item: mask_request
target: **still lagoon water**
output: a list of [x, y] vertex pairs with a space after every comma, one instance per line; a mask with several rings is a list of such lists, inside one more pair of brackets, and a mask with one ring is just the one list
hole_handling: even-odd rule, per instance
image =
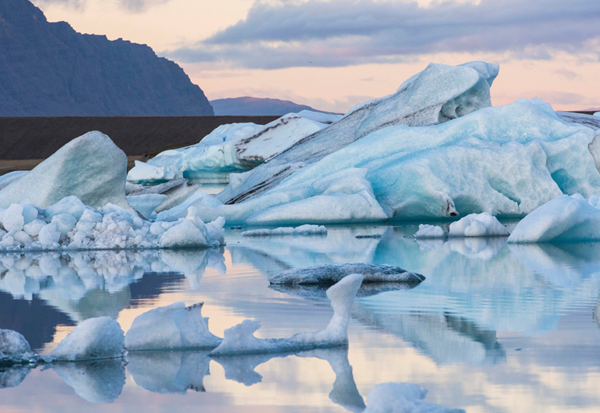
[[429, 391], [424, 401], [469, 412], [599, 412], [600, 404], [600, 243], [508, 246], [503, 238], [417, 242], [412, 238], [416, 225], [370, 226], [330, 227], [327, 237], [245, 238], [239, 230], [227, 230], [225, 248], [207, 251], [172, 251], [0, 254], [0, 328], [19, 330], [39, 353], [48, 354], [80, 321], [97, 316], [113, 316], [126, 332], [135, 317], [151, 309], [181, 301], [189, 305], [204, 301], [203, 315], [209, 318], [210, 331], [222, 337], [223, 330], [249, 318], [262, 322], [258, 337], [286, 337], [298, 332], [319, 330], [327, 324], [333, 312], [324, 296], [311, 290], [269, 287], [268, 276], [289, 269], [315, 265], [354, 262], [397, 265], [425, 276], [427, 280], [412, 289], [370, 290], [357, 297], [349, 330], [350, 347], [292, 354], [212, 359], [204, 352], [157, 352], [129, 353], [127, 359], [0, 371], [0, 412], [162, 412], [189, 411], [226, 412], [361, 412], [369, 402], [367, 395], [376, 385], [387, 382], [416, 383]]

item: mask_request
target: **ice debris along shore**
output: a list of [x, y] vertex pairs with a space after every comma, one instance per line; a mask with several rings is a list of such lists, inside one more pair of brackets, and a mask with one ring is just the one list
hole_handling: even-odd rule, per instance
[[418, 239], [433, 239], [440, 238], [444, 239], [448, 237], [501, 237], [510, 235], [506, 228], [499, 222], [497, 218], [486, 212], [479, 214], [471, 214], [449, 225], [449, 232], [447, 233], [440, 227], [432, 225], [421, 224], [418, 231], [413, 236]]
[[138, 183], [164, 182], [178, 178], [189, 178], [205, 183], [229, 183], [229, 173], [248, 171], [307, 136], [340, 119], [340, 115], [319, 113], [306, 111], [288, 114], [264, 126], [251, 123], [228, 124], [220, 126], [195, 145], [179, 149], [168, 150], [159, 154], [145, 163], [136, 160], [135, 166], [128, 174], [128, 181]]
[[255, 354], [306, 350], [344, 345], [348, 345], [348, 336], [347, 331], [352, 304], [364, 278], [362, 274], [352, 274], [345, 277], [327, 290], [327, 296], [335, 313], [326, 329], [311, 333], [299, 333], [289, 338], [271, 339], [257, 339], [253, 334], [261, 327], [259, 322], [247, 320], [238, 325], [225, 330], [223, 342], [217, 348], [211, 352], [211, 356], [220, 356], [244, 354]]
[[169, 248], [201, 248], [216, 247], [224, 244], [224, 230], [225, 220], [221, 217], [206, 225], [200, 218], [194, 207], [190, 207], [186, 217], [172, 222], [150, 222], [142, 219], [134, 213], [113, 204], [109, 204], [97, 210], [87, 206], [75, 196], [70, 196], [44, 209], [27, 204], [12, 204], [6, 208], [0, 208], [0, 249], [9, 250], [112, 249]]
[[555, 242], [600, 241], [600, 197], [596, 196], [591, 197], [587, 200], [579, 194], [572, 196], [562, 196], [549, 202], [535, 210], [519, 222], [508, 239], [508, 243], [532, 243]]
[[247, 237], [254, 237], [277, 236], [302, 236], [327, 235], [327, 231], [326, 227], [322, 226], [314, 225], [303, 225], [295, 228], [291, 227], [283, 227], [272, 229], [267, 229], [251, 230], [242, 232], [241, 235]]
[[286, 271], [268, 278], [271, 284], [280, 285], [312, 285], [329, 286], [339, 282], [352, 274], [360, 274], [363, 278], [362, 284], [381, 283], [395, 283], [418, 284], [425, 280], [425, 277], [419, 274], [409, 272], [397, 266], [355, 263], [351, 264], [335, 265], [322, 265]]

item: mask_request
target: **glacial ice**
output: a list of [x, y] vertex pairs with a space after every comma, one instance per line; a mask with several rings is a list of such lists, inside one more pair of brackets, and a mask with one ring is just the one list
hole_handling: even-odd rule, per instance
[[168, 306], [156, 308], [136, 317], [125, 337], [125, 346], [129, 351], [146, 350], [172, 350], [195, 349], [212, 349], [218, 346], [222, 340], [209, 332], [208, 325], [208, 319], [203, 317], [201, 312], [203, 303], [187, 307], [182, 301]]
[[126, 378], [123, 360], [115, 359], [103, 359], [90, 361], [68, 362], [55, 363], [51, 365], [52, 368], [65, 383], [72, 388], [78, 396], [91, 403], [112, 403], [120, 397]]
[[422, 275], [410, 272], [396, 266], [355, 263], [354, 264], [334, 265], [323, 265], [286, 271], [269, 278], [270, 284], [295, 285], [332, 285], [339, 282], [352, 274], [361, 274], [363, 278], [362, 284], [379, 283], [397, 283], [418, 284], [426, 279]]
[[568, 196], [564, 195], [545, 204], [533, 211], [517, 224], [508, 240], [509, 243], [531, 243], [564, 241], [568, 242], [581, 241], [595, 241], [600, 240], [600, 210], [591, 205], [589, 201], [580, 196]]
[[464, 413], [464, 410], [447, 408], [422, 401], [428, 392], [418, 385], [410, 383], [382, 383], [373, 388], [367, 397], [367, 407], [363, 413]]
[[567, 122], [580, 124], [596, 130], [600, 130], [600, 117], [583, 114], [568, 112], [563, 112], [557, 111], [556, 113], [559, 118]]
[[179, 248], [194, 247], [199, 248], [216, 247], [224, 243], [223, 237], [225, 221], [219, 218], [210, 223], [206, 224], [200, 219], [195, 207], [188, 208], [187, 216], [176, 221], [151, 223], [128, 211], [110, 203], [97, 211], [85, 205], [76, 197], [70, 196], [43, 210], [27, 204], [12, 204], [6, 209], [0, 208], [0, 250], [51, 250], [70, 249], [77, 250], [143, 248]]
[[[439, 218], [485, 212], [502, 217], [521, 217], [562, 194], [580, 193], [587, 197], [600, 193], [600, 176], [588, 147], [596, 133], [590, 128], [560, 120], [549, 105], [537, 99], [518, 101], [507, 106], [483, 109], [443, 124], [418, 128], [403, 126], [390, 126], [372, 133], [301, 169], [291, 163], [286, 166], [297, 170], [285, 179], [246, 200], [238, 199], [232, 204], [210, 206], [204, 198], [188, 203], [198, 207], [201, 216], [208, 220], [222, 215], [230, 224], [239, 223], [270, 225], [347, 223]], [[249, 173], [244, 183], [261, 170], [260, 166]], [[184, 211], [172, 212], [175, 217], [184, 216]], [[266, 166], [280, 157], [274, 157]], [[507, 169], [519, 173], [506, 173]]]
[[447, 238], [448, 234], [441, 227], [433, 225], [424, 224], [420, 224], [418, 231], [413, 235], [417, 239], [443, 239]]
[[90, 132], [69, 142], [50, 157], [37, 166], [29, 173], [0, 190], [0, 207], [7, 207], [13, 204], [27, 203], [41, 208], [45, 208], [56, 203], [65, 197], [76, 196], [85, 204], [93, 208], [100, 208], [110, 203], [126, 209], [130, 208], [125, 197], [125, 183], [127, 164], [127, 158], [124, 152], [115, 145], [109, 137], [99, 132]]
[[327, 235], [327, 231], [326, 227], [322, 226], [314, 225], [303, 225], [295, 228], [291, 227], [283, 227], [272, 229], [262, 229], [245, 231], [241, 233], [242, 236], [249, 237], [280, 236], [304, 236], [323, 235]]
[[131, 196], [127, 196], [127, 199], [130, 205], [144, 217], [144, 218], [149, 219], [154, 211], [166, 200], [168, 199], [168, 195], [158, 194], [143, 194], [141, 195]]
[[395, 125], [422, 126], [432, 125], [462, 116], [482, 108], [491, 106], [490, 87], [499, 70], [498, 65], [481, 62], [473, 62], [459, 66], [450, 66], [439, 64], [431, 64], [424, 70], [403, 83], [396, 93], [376, 100], [364, 103], [352, 109], [339, 121], [320, 131], [308, 136], [255, 169], [247, 176], [242, 184], [228, 187], [219, 195], [219, 199], [226, 204], [237, 203], [262, 195], [296, 171], [307, 165], [314, 163], [350, 144], [384, 127]]
[[28, 171], [13, 171], [15, 172], [10, 172], [0, 176], [0, 190], [1, 190], [12, 183], [17, 181], [25, 176], [30, 172]]
[[0, 367], [10, 366], [14, 364], [28, 364], [39, 359], [39, 357], [32, 351], [30, 346], [26, 339], [17, 331], [0, 329]]
[[124, 356], [124, 334], [118, 322], [109, 317], [98, 317], [86, 320], [82, 322], [64, 339], [59, 344], [56, 348], [50, 355], [51, 359], [59, 361], [78, 361], [102, 359], [117, 358]]
[[506, 236], [510, 235], [506, 228], [493, 216], [488, 211], [480, 214], [470, 214], [456, 222], [451, 223], [449, 227], [449, 237], [481, 237], [502, 236]]
[[259, 322], [247, 320], [238, 325], [225, 330], [223, 342], [209, 354], [212, 356], [216, 356], [297, 351], [331, 347], [343, 345], [347, 345], [348, 341], [347, 329], [350, 317], [350, 311], [357, 292], [360, 287], [364, 277], [359, 274], [352, 274], [347, 276], [327, 290], [327, 295], [334, 311], [334, 315], [326, 329], [311, 333], [299, 333], [289, 338], [277, 339], [257, 339], [253, 334], [261, 327]]
[[229, 124], [220, 126], [195, 145], [179, 149], [165, 151], [145, 163], [138, 161], [128, 175], [129, 182], [162, 182], [177, 178], [190, 178], [206, 183], [228, 183], [229, 173], [246, 171], [264, 162], [268, 159], [284, 150], [306, 136], [323, 128], [327, 125], [314, 119], [321, 119], [329, 123], [340, 116], [303, 111], [297, 114], [288, 114], [264, 126], [251, 123]]

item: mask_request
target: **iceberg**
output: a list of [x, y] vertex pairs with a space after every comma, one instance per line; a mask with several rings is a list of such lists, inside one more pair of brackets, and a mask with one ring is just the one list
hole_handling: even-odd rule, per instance
[[506, 228], [493, 216], [488, 211], [480, 214], [470, 214], [456, 222], [451, 223], [449, 227], [449, 237], [483, 237], [506, 236], [510, 235]]
[[32, 171], [0, 190], [0, 207], [7, 207], [13, 204], [19, 204], [24, 202], [44, 208], [54, 204], [66, 197], [75, 196], [85, 204], [93, 208], [100, 208], [110, 203], [126, 209], [130, 208], [125, 196], [125, 184], [127, 165], [127, 158], [124, 152], [116, 146], [109, 137], [99, 132], [91, 132], [72, 140], [36, 167]]
[[13, 171], [15, 172], [10, 172], [0, 176], [0, 190], [1, 190], [6, 187], [12, 183], [17, 181], [25, 176], [30, 172], [28, 171]]
[[481, 62], [474, 62], [459, 66], [450, 66], [432, 63], [426, 69], [404, 82], [394, 94], [362, 104], [350, 110], [343, 118], [324, 129], [306, 137], [252, 171], [244, 180], [242, 184], [228, 187], [219, 195], [219, 199], [226, 204], [238, 203], [261, 195], [304, 166], [315, 163], [330, 154], [382, 128], [394, 125], [423, 126], [432, 125], [462, 116], [482, 108], [491, 107], [490, 88], [499, 70], [498, 65]]
[[32, 350], [27, 340], [17, 331], [0, 329], [0, 367], [11, 366], [15, 364], [27, 364], [34, 363], [40, 359]]
[[242, 172], [251, 169], [284, 150], [306, 136], [323, 128], [339, 116], [304, 111], [297, 114], [288, 114], [264, 126], [251, 123], [228, 124], [220, 126], [195, 145], [179, 149], [165, 151], [145, 163], [137, 161], [134, 168], [128, 174], [128, 181], [138, 183], [162, 182], [177, 178], [189, 178], [205, 183], [229, 183], [229, 173]]
[[556, 113], [559, 118], [567, 122], [580, 124], [596, 130], [600, 130], [600, 117], [595, 115], [589, 115], [577, 113], [569, 112], [563, 112], [557, 111]]
[[225, 243], [223, 238], [225, 221], [219, 218], [206, 225], [198, 216], [197, 210], [193, 207], [188, 208], [186, 217], [175, 221], [165, 222], [151, 222], [142, 220], [138, 215], [112, 204], [97, 210], [85, 205], [76, 196], [70, 196], [45, 209], [34, 207], [26, 203], [20, 204], [12, 204], [6, 209], [0, 208], [0, 250], [20, 251], [25, 250], [59, 250], [63, 249], [80, 250], [107, 249], [176, 248], [202, 248], [217, 247]]
[[124, 356], [124, 334], [118, 322], [109, 317], [98, 317], [86, 320], [82, 322], [64, 339], [59, 344], [54, 351], [50, 352], [50, 359], [58, 361], [81, 361], [101, 359], [119, 358]]
[[282, 227], [274, 229], [263, 229], [246, 231], [241, 233], [242, 236], [249, 237], [278, 236], [304, 236], [323, 235], [327, 235], [327, 231], [326, 227], [322, 226], [312, 225], [303, 225], [295, 228], [291, 227]]
[[433, 225], [424, 224], [420, 224], [418, 231], [413, 235], [417, 239], [443, 239], [447, 238], [448, 234], [441, 227]]
[[165, 201], [169, 198], [167, 195], [159, 194], [143, 194], [141, 195], [131, 196], [127, 196], [127, 200], [129, 204], [145, 218], [149, 220], [153, 212]]
[[581, 196], [568, 196], [564, 195], [543, 205], [532, 212], [519, 222], [508, 239], [508, 243], [529, 243], [552, 242], [596, 241], [600, 240], [600, 210], [596, 208]]
[[352, 274], [360, 274], [363, 278], [362, 284], [381, 283], [403, 283], [417, 285], [426, 279], [421, 274], [411, 273], [397, 266], [354, 263], [356, 264], [332, 265], [323, 265], [293, 270], [286, 271], [269, 278], [270, 284], [281, 285], [319, 285], [326, 286], [335, 284]]
[[212, 349], [218, 346], [222, 340], [209, 332], [208, 325], [208, 319], [203, 317], [201, 312], [203, 303], [187, 307], [182, 301], [165, 307], [160, 307], [149, 311], [135, 318], [131, 327], [125, 337], [125, 346], [129, 351], [148, 350], [172, 350], [195, 349]]
[[367, 407], [363, 413], [464, 413], [464, 410], [458, 409], [451, 409], [429, 403], [422, 401], [428, 392], [420, 386], [410, 383], [382, 383], [373, 388], [367, 397]]
[[253, 334], [261, 327], [259, 322], [247, 320], [238, 325], [225, 330], [223, 342], [209, 354], [213, 356], [271, 353], [307, 350], [347, 345], [348, 341], [347, 329], [350, 318], [350, 311], [356, 294], [364, 278], [361, 274], [350, 274], [326, 291], [334, 311], [334, 315], [326, 329], [312, 333], [299, 333], [289, 338], [277, 339], [257, 339]]

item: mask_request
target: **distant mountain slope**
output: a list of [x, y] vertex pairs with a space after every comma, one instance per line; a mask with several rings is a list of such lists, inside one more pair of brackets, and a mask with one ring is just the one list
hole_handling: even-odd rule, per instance
[[242, 97], [230, 98], [214, 100], [210, 102], [214, 109], [215, 115], [220, 115], [225, 116], [229, 115], [234, 116], [268, 116], [281, 116], [290, 113], [297, 113], [303, 110], [319, 111], [306, 105], [297, 104], [291, 101], [267, 98]]
[[66, 22], [48, 23], [42, 11], [26, 0], [0, 0], [0, 116], [202, 116], [213, 115], [213, 110], [201, 89], [192, 83], [180, 66], [166, 59], [157, 57], [150, 47], [121, 40], [110, 41], [104, 36], [78, 34]]

